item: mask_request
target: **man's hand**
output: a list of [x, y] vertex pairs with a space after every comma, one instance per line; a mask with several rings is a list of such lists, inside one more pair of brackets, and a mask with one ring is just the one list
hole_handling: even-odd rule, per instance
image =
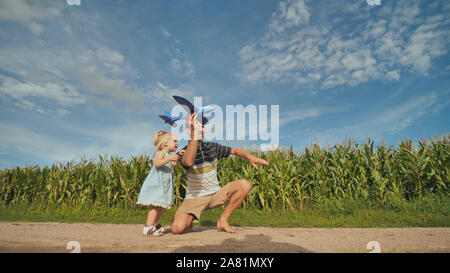
[[202, 139], [201, 135], [202, 131], [202, 125], [197, 119], [198, 115], [194, 113], [192, 113], [186, 117], [187, 123], [187, 128], [189, 128], [190, 138], [192, 140], [200, 140]]
[[269, 165], [269, 162], [263, 159], [255, 157], [256, 156], [251, 156], [249, 159], [249, 160], [253, 167], [257, 169], [258, 171], [258, 167], [257, 164], [260, 164]]
[[194, 139], [195, 133], [195, 125], [197, 116], [194, 112], [193, 114], [191, 114], [189, 122], [190, 122], [191, 138], [192, 139]]
[[260, 158], [254, 156], [246, 151], [239, 148], [232, 148], [231, 153], [232, 154], [239, 157], [246, 159], [248, 159], [254, 168], [258, 169], [257, 163], [258, 164], [270, 165], [269, 164], [269, 162]]

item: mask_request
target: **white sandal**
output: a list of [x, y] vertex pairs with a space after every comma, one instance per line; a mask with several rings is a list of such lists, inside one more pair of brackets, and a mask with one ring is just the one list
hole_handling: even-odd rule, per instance
[[158, 223], [156, 223], [155, 227], [157, 228], [155, 229], [161, 230], [161, 233], [164, 233], [165, 229], [163, 226]]
[[150, 226], [144, 226], [143, 231], [143, 235], [148, 235], [159, 236], [163, 235], [163, 233], [165, 230], [161, 225], [157, 223], [156, 225]]

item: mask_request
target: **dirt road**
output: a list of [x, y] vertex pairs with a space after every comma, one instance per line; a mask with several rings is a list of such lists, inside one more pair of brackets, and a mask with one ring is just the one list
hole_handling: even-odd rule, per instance
[[[0, 252], [54, 252], [58, 253], [71, 252], [67, 247], [69, 242], [74, 241], [78, 242], [81, 252], [169, 252], [245, 253], [258, 252], [262, 253], [313, 252], [370, 252], [375, 249], [383, 252], [450, 252], [450, 228], [299, 228], [236, 227], [238, 233], [234, 234], [220, 232], [214, 227], [204, 227], [196, 226], [189, 234], [175, 235], [169, 232], [160, 237], [146, 236], [141, 235], [143, 225], [88, 224], [9, 222], [0, 222]], [[366, 249], [370, 241], [377, 241], [372, 243], [375, 248]]]

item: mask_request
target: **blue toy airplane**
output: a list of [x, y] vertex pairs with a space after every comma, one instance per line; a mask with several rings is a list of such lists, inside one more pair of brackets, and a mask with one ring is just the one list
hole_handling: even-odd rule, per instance
[[181, 114], [177, 116], [171, 116], [171, 112], [165, 112], [164, 115], [159, 115], [165, 122], [174, 127], [176, 126], [175, 122], [181, 119], [185, 119], [189, 112], [189, 114], [196, 113], [196, 114], [201, 116], [202, 118], [202, 125], [205, 125], [208, 121], [209, 120], [205, 117], [203, 115], [210, 112], [214, 110], [214, 107], [210, 105], [202, 107], [198, 110], [191, 102], [184, 98], [180, 96], [172, 96], [174, 99], [188, 111], [188, 113]]

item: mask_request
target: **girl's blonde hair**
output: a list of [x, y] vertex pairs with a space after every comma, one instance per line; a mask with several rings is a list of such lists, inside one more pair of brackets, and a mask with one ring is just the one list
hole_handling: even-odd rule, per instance
[[166, 144], [171, 138], [171, 133], [167, 132], [163, 130], [159, 130], [155, 133], [153, 143], [155, 147], [155, 152], [161, 150], [164, 144]]

